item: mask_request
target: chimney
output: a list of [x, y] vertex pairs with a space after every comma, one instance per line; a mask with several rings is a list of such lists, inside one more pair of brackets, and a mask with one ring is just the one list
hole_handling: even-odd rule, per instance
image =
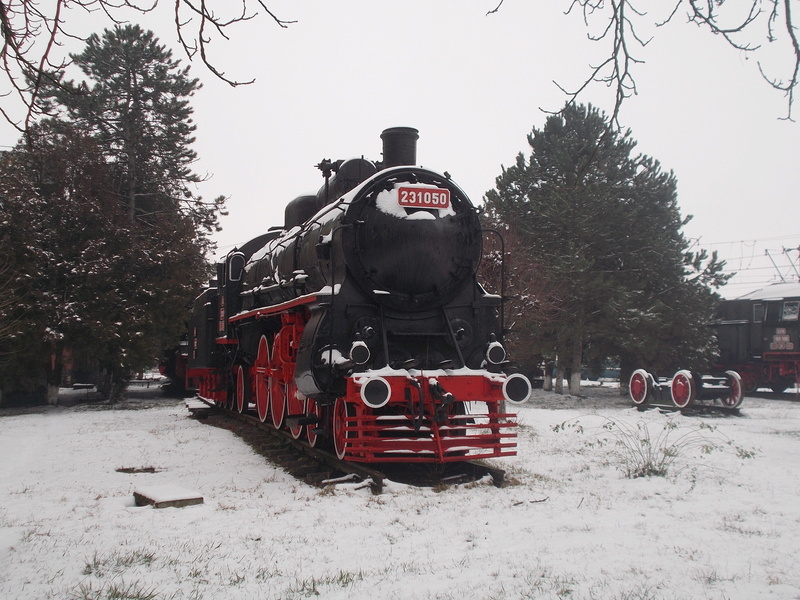
[[381, 137], [383, 141], [383, 168], [405, 165], [416, 165], [416, 144], [419, 137], [419, 133], [417, 129], [409, 127], [395, 127], [386, 129], [382, 132]]

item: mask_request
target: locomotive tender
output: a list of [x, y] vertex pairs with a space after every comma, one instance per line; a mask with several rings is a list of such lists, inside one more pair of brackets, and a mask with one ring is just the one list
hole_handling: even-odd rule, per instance
[[286, 206], [285, 223], [233, 250], [217, 266], [217, 278], [196, 300], [191, 313], [185, 368], [185, 385], [219, 405], [245, 413], [252, 404], [260, 419], [289, 430], [294, 438], [304, 437], [311, 446], [331, 444], [340, 459], [358, 462], [441, 462], [516, 454], [515, 415], [506, 413], [504, 404], [526, 402], [532, 386], [524, 374], [507, 374], [500, 296], [487, 293], [476, 280], [483, 235], [477, 212], [466, 195], [449, 177], [415, 165], [417, 129], [393, 128], [383, 131], [383, 161], [375, 163], [362, 158], [318, 164], [326, 181], [317, 194], [298, 197]]

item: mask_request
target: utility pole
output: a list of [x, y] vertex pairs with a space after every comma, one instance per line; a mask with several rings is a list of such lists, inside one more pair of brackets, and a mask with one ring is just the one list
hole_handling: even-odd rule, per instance
[[800, 272], [795, 264], [791, 259], [788, 252], [795, 250], [798, 252], [798, 261], [800, 261], [800, 246], [796, 249], [791, 249], [783, 248], [784, 252], [787, 256], [789, 258], [789, 262], [797, 277], [798, 281], [800, 281]]
[[782, 283], [786, 283], [786, 281], [779, 268], [775, 262], [771, 254], [770, 253], [769, 249], [765, 249], [765, 253], [769, 258], [776, 270], [780, 278]]

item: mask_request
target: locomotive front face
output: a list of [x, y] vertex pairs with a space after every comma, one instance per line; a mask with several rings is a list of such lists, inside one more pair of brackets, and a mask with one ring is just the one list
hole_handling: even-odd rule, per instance
[[347, 226], [342, 233], [344, 256], [350, 272], [358, 285], [378, 303], [396, 310], [413, 311], [441, 306], [451, 300], [475, 274], [481, 252], [481, 231], [476, 212], [463, 192], [446, 177], [417, 168], [398, 168], [380, 173], [360, 190], [352, 202], [346, 216]]
[[[380, 171], [314, 217], [304, 231], [297, 265], [315, 284], [315, 289], [334, 294], [321, 311], [315, 309], [303, 336], [298, 361], [298, 389], [307, 396], [344, 394], [345, 379], [332, 371], [331, 364], [346, 365], [358, 372], [385, 368], [396, 369], [481, 368], [493, 335], [501, 334], [497, 314], [500, 298], [487, 296], [474, 279], [481, 253], [481, 230], [478, 215], [463, 191], [445, 176], [419, 167], [400, 166]], [[310, 251], [317, 239], [316, 252]]]

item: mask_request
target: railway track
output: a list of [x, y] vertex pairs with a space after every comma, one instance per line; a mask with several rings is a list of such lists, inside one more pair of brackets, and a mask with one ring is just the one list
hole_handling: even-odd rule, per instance
[[227, 410], [199, 398], [187, 401], [187, 407], [194, 417], [210, 425], [228, 429], [240, 437], [260, 454], [279, 466], [298, 479], [320, 488], [345, 482], [360, 484], [371, 489], [373, 494], [381, 494], [388, 480], [421, 487], [447, 486], [479, 480], [487, 476], [491, 477], [495, 486], [502, 487], [505, 482], [505, 471], [479, 461], [464, 461], [442, 464], [383, 464], [375, 466], [341, 460], [332, 453], [295, 439], [286, 431], [278, 430], [250, 414]]

